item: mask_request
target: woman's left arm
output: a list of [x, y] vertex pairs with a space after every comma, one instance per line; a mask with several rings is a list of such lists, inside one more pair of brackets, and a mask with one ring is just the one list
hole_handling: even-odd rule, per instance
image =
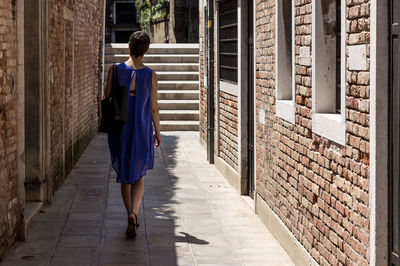
[[154, 134], [153, 139], [154, 145], [155, 143], [158, 148], [161, 144], [160, 122], [160, 118], [158, 102], [158, 81], [156, 73], [153, 70], [152, 79], [152, 85], [150, 95], [150, 101], [151, 115], [154, 126], [155, 133]]

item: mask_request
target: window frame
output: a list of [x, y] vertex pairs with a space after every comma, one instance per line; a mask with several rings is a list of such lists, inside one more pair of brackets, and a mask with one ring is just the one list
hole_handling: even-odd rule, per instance
[[[280, 65], [283, 61], [279, 60], [282, 46], [279, 44], [283, 41], [280, 38], [280, 34], [283, 30], [284, 33], [286, 30], [282, 23], [279, 23], [281, 19], [280, 12], [281, 12], [281, 8], [285, 8], [282, 3], [282, 0], [276, 0], [275, 5], [276, 9], [275, 24], [276, 25], [275, 30], [275, 77], [276, 99], [276, 116], [290, 123], [295, 124], [295, 111], [296, 71], [296, 56], [295, 51], [296, 47], [295, 36], [295, 0], [291, 0], [291, 31], [290, 35], [291, 41], [291, 59], [290, 66], [292, 71], [290, 77], [291, 81], [291, 85], [289, 88], [285, 88], [286, 92], [285, 94], [290, 94], [292, 99], [282, 99], [280, 94], [281, 86], [279, 78], [280, 76]], [[284, 36], [288, 36], [285, 33]], [[284, 73], [286, 71], [281, 71]]]
[[312, 128], [313, 132], [323, 137], [325, 137], [341, 145], [346, 145], [346, 132], [345, 99], [346, 77], [346, 21], [347, 5], [345, 0], [341, 0], [341, 27], [340, 31], [341, 45], [341, 58], [340, 62], [341, 78], [340, 113], [336, 113], [336, 86], [337, 82], [335, 80], [334, 93], [333, 95], [331, 90], [326, 93], [327, 87], [320, 83], [318, 74], [322, 68], [317, 64], [317, 60], [321, 60], [322, 56], [318, 53], [317, 48], [321, 48], [321, 44], [317, 42], [317, 33], [317, 27], [323, 27], [317, 20], [317, 15], [322, 16], [322, 14], [316, 14], [322, 9], [317, 9], [317, 4], [322, 2], [322, 0], [312, 0], [312, 83]]

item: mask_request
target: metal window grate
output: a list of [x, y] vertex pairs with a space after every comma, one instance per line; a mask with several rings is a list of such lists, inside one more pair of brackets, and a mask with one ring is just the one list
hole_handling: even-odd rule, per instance
[[234, 82], [236, 83], [238, 80], [238, 68], [237, 64], [238, 56], [238, 32], [237, 5], [237, 1], [233, 0], [227, 0], [219, 3], [219, 60], [219, 64], [220, 80], [224, 80]]

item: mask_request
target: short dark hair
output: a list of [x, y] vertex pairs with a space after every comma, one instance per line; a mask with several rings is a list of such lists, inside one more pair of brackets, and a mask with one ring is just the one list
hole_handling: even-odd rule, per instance
[[143, 31], [135, 31], [131, 36], [129, 40], [130, 46], [130, 55], [135, 57], [136, 58], [144, 55], [144, 54], [148, 49], [150, 45], [150, 39], [147, 33]]

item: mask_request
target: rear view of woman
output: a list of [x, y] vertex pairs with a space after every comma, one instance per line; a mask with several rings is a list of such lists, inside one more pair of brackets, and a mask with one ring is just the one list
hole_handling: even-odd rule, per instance
[[[121, 184], [121, 192], [128, 216], [128, 226], [126, 230], [126, 236], [133, 239], [136, 235], [136, 227], [138, 226], [137, 217], [144, 191], [144, 182], [143, 178], [148, 170], [153, 168], [154, 162], [154, 147], [158, 147], [161, 143], [160, 124], [159, 109], [157, 99], [157, 95], [158, 85], [156, 73], [151, 69], [147, 67], [143, 64], [143, 56], [148, 51], [150, 43], [150, 38], [144, 31], [137, 31], [131, 35], [129, 44], [130, 56], [128, 60], [122, 63], [117, 66], [117, 73], [119, 85], [127, 88], [128, 100], [128, 119], [121, 130], [117, 130], [108, 134], [108, 141], [110, 150], [112, 165], [117, 174], [117, 182]], [[110, 94], [112, 87], [112, 66], [109, 71], [106, 92], [106, 97]]]

